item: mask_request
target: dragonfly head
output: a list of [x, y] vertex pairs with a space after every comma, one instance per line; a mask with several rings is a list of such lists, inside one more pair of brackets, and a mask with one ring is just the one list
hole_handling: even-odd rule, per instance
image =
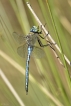
[[39, 28], [35, 26], [33, 26], [30, 31], [30, 32], [37, 33], [39, 30]]

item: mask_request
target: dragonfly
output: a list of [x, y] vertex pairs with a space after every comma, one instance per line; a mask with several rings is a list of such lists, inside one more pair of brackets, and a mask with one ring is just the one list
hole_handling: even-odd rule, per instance
[[[40, 39], [40, 38], [44, 39], [49, 33], [44, 37], [42, 37], [41, 33], [42, 35], [42, 28], [40, 32], [39, 30], [39, 27], [35, 26], [33, 26], [30, 30], [30, 31], [26, 36], [17, 34], [16, 32], [13, 32], [13, 36], [14, 38], [20, 45], [17, 49], [18, 54], [22, 57], [24, 58], [27, 54], [26, 64], [25, 79], [25, 86], [26, 94], [28, 94], [28, 90], [29, 78], [29, 69], [30, 57], [31, 55], [37, 57], [35, 58], [40, 58], [44, 56], [45, 54], [41, 48], [48, 46], [50, 46], [50, 48], [54, 50], [53, 46], [52, 48], [52, 44], [49, 40], [48, 43], [44, 45], [44, 43], [43, 45]], [[38, 42], [39, 46], [40, 47], [35, 46], [36, 40]]]

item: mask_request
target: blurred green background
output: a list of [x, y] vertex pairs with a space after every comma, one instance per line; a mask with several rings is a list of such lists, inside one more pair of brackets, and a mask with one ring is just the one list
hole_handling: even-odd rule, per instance
[[[70, 80], [71, 74], [71, 68], [68, 64], [64, 59], [63, 53], [67, 56], [70, 61], [71, 59], [71, 52], [70, 54], [71, 48], [71, 22], [71, 1], [69, 0], [0, 0], [0, 56], [0, 67], [3, 72], [6, 76], [13, 87], [25, 105], [26, 106], [71, 106], [71, 88], [70, 90], [71, 84]], [[46, 56], [45, 57], [41, 59], [31, 58], [30, 63], [29, 69], [30, 73], [29, 82], [29, 90], [28, 95], [26, 95], [25, 88], [25, 76], [24, 76], [26, 64], [26, 58], [24, 59], [20, 57], [17, 53], [17, 47], [19, 46], [14, 39], [12, 35], [14, 31], [20, 34], [24, 34], [25, 35], [29, 33], [30, 28], [34, 25], [38, 26], [37, 22], [28, 8], [26, 2], [29, 2], [31, 5], [36, 14], [44, 26], [45, 22], [46, 24], [46, 28], [49, 32], [52, 37], [53, 38], [60, 48], [62, 52], [62, 54], [60, 54], [56, 49], [56, 51], [59, 56], [65, 67], [61, 66], [61, 65], [53, 53], [50, 47], [43, 48], [46, 54]], [[10, 106], [20, 106], [20, 105], [3, 80], [1, 74], [0, 77], [0, 106], [5, 106], [3, 105]], [[44, 40], [42, 40], [43, 44], [48, 42]]]

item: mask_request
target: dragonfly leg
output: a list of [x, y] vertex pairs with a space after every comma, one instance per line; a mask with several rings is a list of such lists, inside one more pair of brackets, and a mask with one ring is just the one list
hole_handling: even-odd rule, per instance
[[40, 34], [39, 36], [43, 39], [47, 38], [46, 37], [49, 33], [44, 37], [43, 38]]
[[[43, 26], [45, 27], [47, 23], [46, 22]], [[42, 24], [41, 26], [41, 33], [42, 31]]]
[[[41, 47], [50, 46], [51, 49], [54, 50], [54, 54], [55, 53], [58, 60], [63, 67], [64, 67], [64, 66], [61, 61], [55, 50], [51, 45], [52, 44], [49, 44], [43, 45], [40, 39], [37, 37], [39, 39], [37, 39], [39, 44]], [[48, 42], [49, 42], [49, 41], [48, 40]], [[71, 63], [70, 64], [71, 66]]]
[[[42, 25], [40, 25], [41, 30], [37, 33], [39, 34], [42, 34]], [[44, 28], [46, 24], [45, 22], [44, 26]], [[39, 25], [38, 28], [39, 30]]]
[[43, 45], [40, 39], [37, 37], [38, 42], [41, 47], [51, 46], [49, 47], [52, 48], [55, 52], [55, 49], [49, 44]]
[[48, 41], [51, 45], [55, 45], [57, 43], [51, 43], [48, 39], [47, 43]]
[[[48, 40], [46, 41], [52, 45], [55, 45], [57, 43], [52, 43]], [[39, 36], [43, 39], [47, 38], [46, 37], [49, 33], [44, 37], [43, 38], [40, 34]]]
[[[48, 32], [43, 38], [40, 34], [42, 34], [42, 24], [41, 26], [41, 32], [40, 30], [39, 35], [42, 39], [45, 39], [49, 34], [49, 30]], [[55, 45], [57, 43], [51, 43], [50, 41], [46, 41], [48, 42], [52, 45]], [[46, 24], [47, 23], [45, 23], [44, 28]]]

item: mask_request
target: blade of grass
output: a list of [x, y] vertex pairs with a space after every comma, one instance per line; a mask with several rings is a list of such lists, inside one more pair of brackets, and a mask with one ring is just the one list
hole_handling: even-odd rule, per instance
[[[53, 9], [53, 3], [52, 3], [48, 1], [48, 3], [47, 0], [46, 1], [49, 10], [49, 12], [51, 16], [52, 21], [54, 26], [54, 28], [56, 33], [56, 36], [58, 40], [58, 43], [61, 51], [61, 54], [65, 68], [65, 69], [66, 70], [65, 73], [66, 73], [66, 78], [67, 78], [68, 86], [69, 86], [69, 89], [71, 87], [70, 78], [64, 57], [64, 54], [63, 51], [56, 26], [56, 22], [59, 27], [60, 28], [59, 22], [58, 19], [56, 17], [55, 18], [53, 17], [53, 13], [52, 13], [53, 11], [52, 10], [55, 10]], [[66, 104], [69, 105], [69, 102], [67, 101], [67, 98], [65, 96], [63, 96], [66, 101]], [[51, 3], [52, 5], [50, 6], [50, 3]], [[62, 31], [60, 31], [63, 34]], [[55, 20], [57, 21], [55, 22]], [[60, 29], [61, 30], [61, 29]], [[71, 91], [71, 90], [70, 91]]]
[[[49, 10], [49, 12], [51, 16], [52, 22], [54, 26], [55, 32], [56, 32], [56, 36], [58, 40], [58, 43], [60, 47], [60, 50], [61, 50], [61, 55], [62, 55], [63, 61], [64, 62], [64, 65], [69, 79], [69, 82], [70, 82], [70, 77], [69, 76], [68, 70], [66, 65], [65, 59], [64, 59], [64, 55], [60, 40], [59, 38], [58, 32], [56, 27], [56, 23], [57, 23], [57, 25], [59, 25], [59, 28], [60, 28], [60, 24], [59, 24], [59, 21], [57, 20], [57, 18], [55, 18], [56, 19], [56, 22], [55, 22], [55, 20], [54, 20], [52, 12], [51, 11], [50, 7], [48, 3], [47, 0], [46, 1]], [[63, 34], [63, 32], [62, 31], [60, 31]], [[69, 84], [70, 85], [70, 83]], [[61, 29], [60, 29], [61, 30]]]
[[29, 32], [30, 27], [29, 24], [25, 10], [22, 0], [18, 1], [19, 0], [16, 0], [16, 2], [13, 0], [9, 0], [13, 8], [19, 22], [23, 31], [23, 33], [24, 31], [26, 35], [28, 31]]

